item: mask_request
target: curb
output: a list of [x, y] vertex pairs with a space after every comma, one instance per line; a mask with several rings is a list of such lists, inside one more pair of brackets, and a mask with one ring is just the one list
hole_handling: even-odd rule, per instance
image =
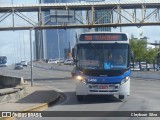
[[43, 103], [33, 106], [22, 111], [20, 112], [24, 112], [35, 111], [42, 111], [49, 107], [51, 105], [55, 103], [59, 100], [60, 96], [60, 95], [57, 91], [57, 94], [54, 100], [50, 101], [47, 103]]
[[140, 71], [131, 71], [131, 77], [136, 78], [140, 78], [149, 79], [160, 80], [160, 73], [155, 72], [151, 71], [144, 72]]
[[[21, 111], [18, 112], [23, 113], [24, 113], [36, 111], [42, 111], [46, 109], [51, 105], [55, 104], [59, 99], [60, 97], [60, 95], [57, 91], [57, 94], [54, 100], [50, 101], [47, 103], [42, 103], [31, 107]], [[16, 120], [14, 119], [19, 117], [8, 117], [4, 118], [0, 117], [0, 120]]]

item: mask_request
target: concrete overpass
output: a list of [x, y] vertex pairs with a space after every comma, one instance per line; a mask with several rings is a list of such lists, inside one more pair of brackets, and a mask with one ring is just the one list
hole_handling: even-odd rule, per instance
[[[36, 29], [62, 29], [81, 28], [85, 28], [106, 27], [110, 27], [131, 26], [138, 26], [136, 27], [147, 26], [160, 25], [160, 14], [159, 10], [160, 6], [160, 1], [158, 0], [149, 0], [145, 2], [135, 2], [131, 1], [127, 0], [129, 1], [121, 2], [99, 2], [77, 3], [60, 3], [38, 4], [1, 4], [0, 7], [0, 11], [1, 15], [0, 18], [0, 22], [5, 21], [9, 16], [12, 17], [12, 25], [8, 26], [2, 26], [0, 27], [0, 31], [5, 30], [26, 30], [30, 29], [34, 27]], [[57, 15], [50, 14], [45, 20], [42, 16], [43, 13], [47, 11], [50, 12], [51, 10], [55, 10], [56, 11], [60, 10], [73, 11], [74, 13], [74, 18], [73, 18], [75, 22], [64, 22], [54, 25], [52, 23], [51, 18], [55, 18], [59, 15], [55, 14]], [[29, 23], [29, 25], [25, 26], [15, 26], [15, 16], [17, 16]], [[32, 18], [30, 18], [23, 14], [25, 12], [37, 12], [38, 14], [37, 18], [37, 22], [33, 22]], [[108, 10], [109, 12], [103, 16], [102, 16], [96, 20], [95, 19], [95, 12], [99, 10]], [[107, 23], [100, 24], [99, 21], [103, 19], [107, 14], [111, 17], [108, 18], [110, 18]], [[85, 14], [78, 14], [77, 11], [83, 12]]]

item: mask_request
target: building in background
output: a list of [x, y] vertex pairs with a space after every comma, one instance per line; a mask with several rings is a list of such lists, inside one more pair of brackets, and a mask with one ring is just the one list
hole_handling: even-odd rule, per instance
[[[112, 13], [111, 12], [113, 11], [109, 10], [103, 9], [105, 10], [95, 10], [95, 14], [94, 18], [95, 24], [112, 23], [111, 22], [111, 17]], [[111, 31], [111, 27], [98, 27], [96, 28], [88, 29], [88, 31]], [[82, 3], [87, 2], [105, 2], [105, 0], [80, 0]], [[90, 10], [89, 14], [91, 15], [89, 15], [90, 21], [91, 23], [91, 17], [92, 19], [91, 14], [92, 14]]]
[[[97, 24], [110, 23], [111, 23], [111, 11], [109, 10], [96, 10], [95, 13], [95, 21], [97, 21]], [[111, 31], [111, 27], [98, 27], [94, 29], [96, 30], [94, 31]]]
[[[70, 55], [71, 49], [75, 44], [76, 42], [76, 35], [82, 33], [83, 29], [46, 29], [48, 30], [43, 30], [43, 36], [40, 30], [39, 31], [37, 30], [35, 34], [36, 34], [36, 59], [47, 59], [62, 58], [66, 58]], [[80, 2], [77, 0], [41, 0], [38, 2], [43, 3], [66, 3]], [[44, 19], [45, 22], [48, 18], [47, 17], [50, 13], [50, 12], [46, 12], [42, 14], [42, 18]], [[51, 25], [55, 24], [59, 24], [60, 23], [54, 22], [47, 23]]]
[[35, 30], [35, 38], [34, 47], [35, 45], [34, 51], [34, 55], [35, 59], [40, 60], [40, 59], [44, 59], [44, 50], [43, 41], [43, 37], [42, 30]]
[[[36, 34], [36, 40], [35, 38], [36, 44], [36, 59], [49, 59], [60, 58], [64, 58], [68, 57], [71, 51], [71, 48], [75, 45], [76, 41], [76, 36], [81, 33], [89, 31], [111, 31], [111, 28], [109, 27], [97, 27], [99, 28], [85, 29], [56, 29], [51, 29], [43, 30], [43, 35], [42, 32], [39, 30], [37, 30], [35, 34]], [[106, 10], [97, 10], [95, 11], [95, 15], [94, 17], [97, 24], [110, 23], [111, 14], [109, 13], [112, 11]], [[84, 2], [101, 2], [105, 0], [95, 0], [97, 1], [91, 0], [83, 0], [85, 1], [77, 0], [41, 0], [38, 2], [43, 3], [63, 3]], [[42, 19], [43, 17], [44, 21], [47, 21], [48, 17], [45, 16], [47, 16], [51, 13], [49, 11], [42, 14]], [[85, 15], [85, 11], [78, 11], [81, 15], [86, 17]], [[56, 22], [55, 22], [51, 22], [47, 24], [60, 24]], [[89, 18], [91, 21], [91, 12], [89, 12]]]

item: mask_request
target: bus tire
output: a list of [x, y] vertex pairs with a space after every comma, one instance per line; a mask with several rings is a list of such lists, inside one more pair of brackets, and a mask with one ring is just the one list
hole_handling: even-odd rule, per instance
[[83, 101], [84, 97], [83, 95], [77, 95], [77, 101]]
[[119, 95], [119, 99], [121, 99], [121, 100], [125, 98], [125, 96], [123, 95]]

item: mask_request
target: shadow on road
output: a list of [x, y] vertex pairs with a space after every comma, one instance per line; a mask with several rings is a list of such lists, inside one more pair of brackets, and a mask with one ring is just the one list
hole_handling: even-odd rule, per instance
[[98, 96], [100, 95], [96, 95], [92, 96], [88, 96], [85, 98], [84, 99], [85, 103], [88, 103], [86, 104], [91, 103], [109, 103], [122, 102], [121, 100], [120, 100], [116, 97], [112, 95]]
[[57, 95], [57, 94], [58, 93], [53, 90], [39, 90], [37, 91], [36, 91], [30, 94], [16, 102], [17, 103], [27, 104], [34, 103], [45, 103], [53, 100], [54, 98], [54, 101]]
[[91, 104], [106, 103], [112, 103], [121, 102], [123, 101], [119, 99], [115, 96], [111, 95], [93, 95], [85, 96], [83, 100], [84, 101], [79, 101], [77, 100], [75, 92], [65, 92], [61, 94], [64, 94], [66, 98], [64, 99], [66, 100], [67, 98], [67, 101], [65, 101], [63, 103], [63, 105], [69, 105], [84, 104]]

